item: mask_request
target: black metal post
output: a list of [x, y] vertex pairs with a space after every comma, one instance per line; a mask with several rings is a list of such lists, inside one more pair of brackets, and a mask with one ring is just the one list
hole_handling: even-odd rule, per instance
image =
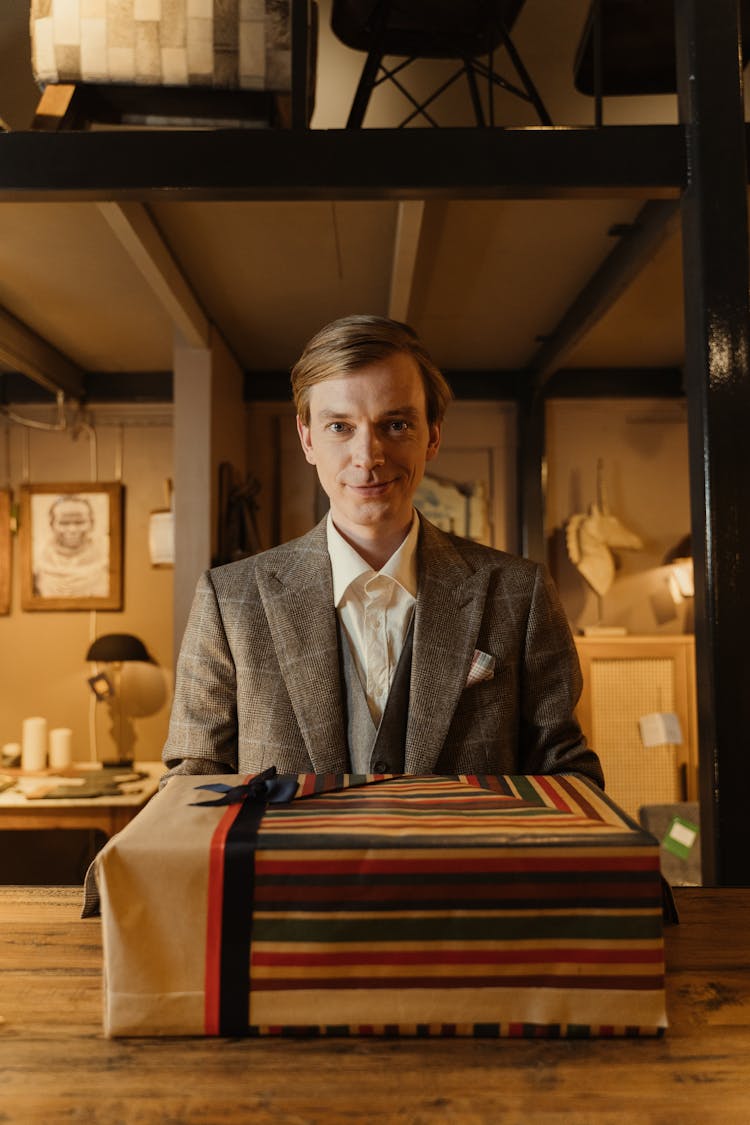
[[747, 739], [750, 728], [750, 477], [750, 359], [747, 185], [738, 0], [676, 0], [677, 63], [680, 111], [686, 137], [688, 179], [682, 202], [686, 339], [686, 388], [688, 401], [692, 538], [696, 577], [696, 655], [704, 882], [721, 886], [750, 884], [750, 850], [747, 843]]

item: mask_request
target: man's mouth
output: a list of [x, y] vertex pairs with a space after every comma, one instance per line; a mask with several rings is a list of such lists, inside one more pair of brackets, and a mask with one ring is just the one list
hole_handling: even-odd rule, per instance
[[389, 489], [394, 481], [381, 481], [369, 482], [361, 484], [350, 484], [347, 486], [357, 494], [366, 497], [376, 497], [382, 495]]

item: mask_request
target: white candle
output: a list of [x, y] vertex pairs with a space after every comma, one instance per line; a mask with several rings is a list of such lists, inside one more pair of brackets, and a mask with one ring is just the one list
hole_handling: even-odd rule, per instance
[[47, 724], [46, 719], [39, 717], [32, 717], [23, 720], [22, 727], [22, 756], [21, 765], [23, 770], [30, 771], [37, 771], [42, 770], [46, 767], [47, 753]]
[[67, 728], [55, 728], [50, 731], [49, 740], [49, 766], [54, 769], [62, 769], [68, 767], [72, 764], [72, 730]]

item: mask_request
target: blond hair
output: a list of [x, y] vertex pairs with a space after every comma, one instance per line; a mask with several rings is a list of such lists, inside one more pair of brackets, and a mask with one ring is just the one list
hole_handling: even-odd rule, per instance
[[418, 365], [425, 392], [427, 419], [429, 426], [441, 423], [453, 394], [444, 377], [429, 355], [416, 333], [409, 325], [383, 317], [364, 315], [351, 315], [331, 322], [314, 335], [307, 344], [291, 372], [291, 382], [296, 411], [303, 423], [310, 425], [310, 391], [314, 385], [327, 379], [352, 373], [369, 364], [377, 362], [393, 354], [400, 353], [411, 355]]

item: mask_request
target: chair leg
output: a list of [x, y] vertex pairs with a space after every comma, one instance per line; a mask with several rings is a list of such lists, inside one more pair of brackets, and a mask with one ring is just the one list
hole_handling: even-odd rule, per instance
[[553, 124], [552, 120], [543, 103], [540, 95], [518, 53], [507, 30], [503, 26], [501, 30], [505, 47], [528, 96], [529, 101], [534, 105], [541, 124], [549, 126]]
[[485, 127], [486, 123], [480, 95], [476, 79], [476, 75], [471, 58], [464, 58], [464, 66], [471, 99], [478, 127]]
[[346, 124], [347, 129], [361, 128], [382, 59], [382, 52], [374, 47], [368, 54], [364, 67], [362, 71]]
[[347, 129], [361, 128], [383, 56], [383, 46], [392, 4], [392, 0], [377, 0], [370, 15], [370, 22], [373, 39], [357, 88], [346, 125]]

